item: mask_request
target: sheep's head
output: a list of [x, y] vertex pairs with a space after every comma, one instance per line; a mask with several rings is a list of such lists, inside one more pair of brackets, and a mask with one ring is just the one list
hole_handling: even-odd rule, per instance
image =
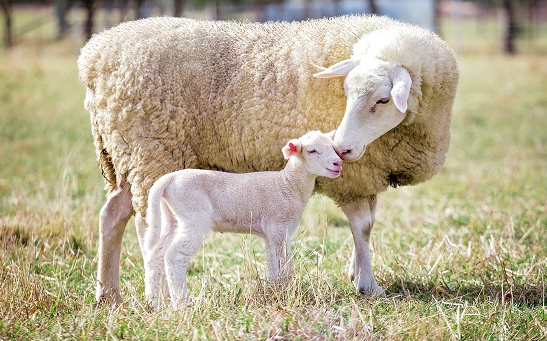
[[334, 147], [342, 159], [350, 161], [359, 159], [364, 153], [367, 145], [402, 122], [405, 117], [412, 81], [408, 71], [404, 68], [393, 63], [374, 58], [363, 57], [345, 60], [335, 64], [313, 75], [318, 78], [326, 78], [346, 76], [344, 87], [347, 98], [346, 112], [337, 130], [334, 142]]
[[286, 160], [294, 156], [302, 158], [307, 165], [310, 173], [319, 176], [323, 176], [331, 178], [335, 178], [340, 175], [342, 168], [342, 161], [335, 151], [333, 144], [333, 140], [335, 135], [335, 131], [325, 134], [318, 131], [312, 131], [297, 139], [290, 140], [282, 149], [283, 154]]

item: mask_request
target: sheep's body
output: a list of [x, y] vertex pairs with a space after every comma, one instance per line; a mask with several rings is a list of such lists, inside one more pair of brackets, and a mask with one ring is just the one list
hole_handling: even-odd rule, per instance
[[265, 239], [268, 268], [268, 277], [271, 282], [284, 281], [290, 273], [290, 237], [298, 225], [305, 206], [312, 194], [316, 176], [334, 178], [340, 175], [342, 162], [333, 148], [334, 133], [330, 136], [316, 132], [311, 132], [298, 139], [292, 140], [282, 149], [289, 163], [279, 172], [228, 173], [206, 170], [185, 169], [164, 175], [155, 182], [149, 193], [147, 218], [149, 225], [144, 238], [145, 269], [146, 295], [154, 307], [159, 306], [162, 281], [166, 276], [170, 296], [175, 307], [188, 296], [186, 280], [186, 272], [190, 259], [200, 249], [204, 237], [209, 231], [224, 232], [251, 233]]
[[[110, 188], [109, 198], [101, 213], [101, 242], [99, 260], [98, 298], [110, 292], [119, 300], [119, 249], [125, 224], [133, 212], [137, 212], [137, 225], [142, 231], [148, 190], [161, 175], [183, 168], [196, 168], [238, 172], [278, 170], [284, 166], [277, 147], [292, 136], [316, 129], [326, 131], [336, 128], [347, 105], [341, 79], [324, 80], [311, 77], [317, 70], [316, 65], [330, 65], [362, 51], [354, 45], [374, 32], [378, 35], [373, 42], [361, 42], [363, 52], [408, 68], [413, 81], [405, 120], [368, 146], [367, 151], [359, 161], [346, 164], [343, 179], [317, 179], [316, 190], [330, 197], [339, 204], [350, 221], [356, 244], [356, 254], [352, 256], [358, 290], [382, 293], [373, 278], [368, 251], [368, 236], [373, 221], [376, 196], [390, 185], [413, 185], [429, 179], [441, 168], [448, 148], [451, 113], [458, 77], [456, 62], [452, 51], [435, 35], [425, 30], [382, 17], [350, 16], [294, 23], [262, 23], [206, 22], [173, 18], [157, 18], [125, 23], [93, 37], [83, 49], [78, 61], [80, 76], [87, 89], [85, 106], [90, 113], [96, 150]], [[355, 231], [364, 229], [365, 241], [359, 241]]]

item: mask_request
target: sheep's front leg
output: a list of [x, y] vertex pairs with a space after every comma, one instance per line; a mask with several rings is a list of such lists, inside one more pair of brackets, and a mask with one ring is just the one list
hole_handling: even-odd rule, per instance
[[348, 273], [360, 293], [368, 294], [381, 297], [385, 296], [384, 290], [377, 284], [373, 274], [370, 256], [370, 247], [369, 245], [370, 235], [373, 225], [377, 199], [376, 195], [371, 197], [349, 203], [340, 204], [342, 210], [348, 219], [354, 240], [354, 248], [351, 259]]
[[102, 208], [100, 213], [99, 230], [98, 273], [98, 282], [96, 290], [96, 298], [98, 302], [109, 301], [113, 299], [117, 303], [122, 303], [123, 300], [120, 292], [119, 283], [119, 277], [121, 246], [123, 234], [127, 223], [133, 213], [131, 202], [130, 184], [124, 178], [120, 183], [117, 188], [109, 192], [106, 203]]

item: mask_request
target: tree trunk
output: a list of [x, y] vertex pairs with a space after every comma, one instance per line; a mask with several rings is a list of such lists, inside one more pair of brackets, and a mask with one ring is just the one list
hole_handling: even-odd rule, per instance
[[4, 46], [6, 49], [12, 47], [13, 45], [12, 21], [11, 12], [11, 1], [9, 0], [0, 0], [0, 5], [2, 9], [4, 16], [5, 27], [4, 30]]
[[185, 4], [185, 0], [174, 0], [174, 13], [173, 13], [175, 17], [182, 17], [183, 15], [184, 8]]
[[369, 12], [372, 14], [378, 14], [378, 8], [375, 0], [368, 0], [369, 8]]
[[84, 5], [85, 10], [86, 8], [87, 14], [86, 21], [84, 27], [84, 35], [86, 40], [90, 38], [92, 38], [91, 37], [93, 33], [94, 17], [95, 11], [95, 0], [85, 0], [83, 1]]
[[128, 0], [118, 0], [119, 11], [120, 19], [119, 17], [119, 22], [123, 22], [128, 19], [127, 18], [128, 4]]
[[69, 6], [69, 4], [67, 0], [56, 0], [55, 3], [55, 9], [57, 20], [58, 26], [58, 30], [57, 39], [61, 39], [64, 38], [67, 33], [68, 29], [67, 13]]
[[515, 41], [517, 28], [514, 8], [513, 4], [511, 0], [503, 0], [502, 4], [504, 17], [503, 22], [503, 38], [504, 52], [510, 54], [516, 54]]
[[144, 4], [145, 6], [145, 0], [136, 0], [136, 19], [142, 19], [147, 17], [148, 15], [149, 14], [145, 12]]

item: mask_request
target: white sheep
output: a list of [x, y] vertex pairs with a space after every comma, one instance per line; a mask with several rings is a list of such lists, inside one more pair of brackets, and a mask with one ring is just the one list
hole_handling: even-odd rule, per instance
[[163, 277], [166, 277], [169, 294], [175, 307], [188, 298], [186, 273], [190, 259], [199, 249], [208, 231], [249, 233], [265, 238], [268, 279], [272, 282], [285, 281], [289, 275], [291, 267], [290, 238], [300, 221], [305, 206], [312, 194], [316, 176], [335, 178], [339, 176], [342, 168], [342, 161], [333, 148], [334, 131], [329, 135], [313, 130], [298, 139], [290, 140], [281, 150], [288, 162], [284, 169], [276, 172], [230, 173], [206, 170], [187, 169], [169, 173], [159, 178], [151, 188], [148, 198], [147, 220], [149, 224], [144, 239], [146, 297], [158, 308]]
[[[335, 147], [344, 160], [355, 160], [345, 166], [344, 176], [336, 179], [317, 178], [315, 190], [332, 198], [348, 218], [355, 245], [348, 272], [358, 291], [378, 295], [385, 294], [373, 276], [369, 247], [369, 242], [378, 194], [390, 186], [417, 184], [430, 178], [442, 168], [449, 145], [451, 114], [458, 81], [458, 69], [454, 53], [438, 36], [422, 28], [377, 16], [346, 16], [292, 23], [264, 23], [210, 22], [176, 18], [153, 18], [125, 23], [96, 35], [85, 45], [78, 60], [80, 78], [86, 87], [85, 106], [90, 113], [95, 146], [110, 191], [100, 216], [97, 299], [112, 298], [122, 302], [119, 285], [119, 264], [122, 238], [127, 221], [134, 213], [138, 233], [141, 237], [146, 229], [147, 194], [154, 181], [164, 174], [184, 168], [212, 169], [238, 173], [282, 169], [284, 164], [275, 146], [311, 130], [329, 131], [336, 128]], [[330, 66], [320, 71], [315, 65]]]

